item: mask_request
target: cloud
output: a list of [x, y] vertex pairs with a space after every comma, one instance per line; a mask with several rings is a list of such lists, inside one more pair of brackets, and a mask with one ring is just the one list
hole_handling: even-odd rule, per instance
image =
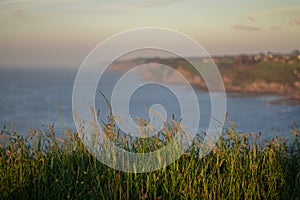
[[234, 25], [233, 28], [237, 30], [252, 31], [260, 31], [261, 29], [259, 27], [246, 25]]
[[22, 8], [19, 8], [15, 10], [12, 15], [16, 17], [24, 17], [25, 16], [24, 12]]
[[246, 16], [247, 20], [253, 22], [255, 21], [255, 18], [251, 16]]
[[272, 24], [277, 26], [288, 25], [299, 25], [300, 23], [299, 15], [300, 11], [300, 6], [289, 6], [285, 7], [281, 7], [264, 10], [254, 13], [251, 14], [251, 17], [253, 17], [259, 21], [260, 23], [267, 24]]
[[288, 7], [283, 7], [271, 9], [265, 10], [258, 12], [252, 14], [251, 16], [258, 16], [263, 17], [270, 16], [268, 17], [282, 16], [298, 14], [300, 11], [300, 6], [290, 6]]
[[300, 17], [298, 17], [291, 19], [288, 23], [288, 25], [294, 26], [295, 25], [300, 25]]
[[294, 19], [294, 23], [297, 25], [300, 25], [300, 17]]

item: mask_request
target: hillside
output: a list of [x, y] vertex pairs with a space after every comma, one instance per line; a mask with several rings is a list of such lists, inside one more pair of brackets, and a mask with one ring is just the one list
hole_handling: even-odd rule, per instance
[[[293, 51], [292, 53], [286, 54], [275, 54], [271, 53], [263, 54], [231, 56], [223, 56], [208, 58], [191, 58], [196, 62], [204, 66], [209, 66], [213, 60], [214, 61], [221, 73], [225, 86], [227, 92], [258, 93], [267, 93], [284, 95], [292, 99], [300, 100], [300, 55], [299, 51]], [[206, 85], [200, 77], [193, 66], [183, 58], [148, 58], [146, 59], [136, 59], [128, 61], [124, 61], [113, 63], [111, 66], [113, 70], [117, 70], [126, 71], [134, 66], [135, 66], [147, 63], [153, 63], [149, 66], [155, 66], [155, 63], [163, 64], [171, 67], [175, 69], [185, 76], [190, 83], [195, 86], [206, 89]], [[168, 83], [172, 82], [176, 83], [177, 79], [170, 75], [166, 76], [161, 73], [157, 67], [157, 69], [149, 67], [149, 71], [144, 74], [145, 78], [149, 78]]]

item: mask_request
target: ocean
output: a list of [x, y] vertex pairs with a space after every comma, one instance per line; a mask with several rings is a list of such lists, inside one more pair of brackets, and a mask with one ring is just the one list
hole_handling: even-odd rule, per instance
[[[58, 69], [14, 69], [2, 68], [0, 71], [0, 128], [13, 128], [18, 132], [25, 134], [31, 129], [39, 128], [42, 130], [49, 131], [48, 125], [54, 123], [56, 131], [58, 135], [63, 135], [62, 129], [67, 127], [74, 130], [74, 125], [72, 111], [72, 94], [73, 86], [76, 75], [76, 70]], [[287, 138], [292, 138], [291, 131], [295, 122], [299, 128], [300, 120], [300, 105], [290, 103], [286, 101], [280, 101], [283, 97], [276, 95], [250, 95], [231, 93], [227, 93], [227, 109], [228, 115], [225, 126], [228, 127], [229, 121], [234, 121], [237, 125], [236, 129], [241, 132], [251, 132], [262, 133], [263, 138], [267, 139], [276, 136], [284, 136]], [[133, 95], [130, 100], [129, 107], [130, 115], [149, 119], [148, 113], [146, 108], [154, 104], [162, 104], [168, 112], [166, 116], [171, 117], [173, 114], [178, 121], [180, 118], [180, 111], [179, 104], [174, 94], [166, 89], [154, 84], [152, 85], [146, 85], [138, 89]], [[210, 99], [208, 93], [197, 88], [196, 90], [201, 112], [201, 119], [199, 125], [199, 131], [204, 131], [209, 121], [210, 107]], [[114, 71], [106, 73], [100, 81], [98, 87], [109, 99], [116, 81], [121, 77], [122, 73]], [[108, 113], [108, 108], [101, 95], [96, 93], [96, 108], [101, 110], [99, 119], [106, 121]], [[138, 83], [140, 77], [132, 77]], [[183, 87], [182, 92], [185, 92]], [[178, 85], [175, 87], [182, 87]]]

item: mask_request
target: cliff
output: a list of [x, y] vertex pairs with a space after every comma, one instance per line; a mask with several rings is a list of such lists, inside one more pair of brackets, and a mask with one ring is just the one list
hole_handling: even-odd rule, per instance
[[[265, 94], [267, 93], [284, 95], [293, 99], [300, 100], [300, 56], [298, 55], [290, 56], [282, 55], [280, 60], [279, 56], [269, 55], [257, 57], [257, 55], [247, 56], [243, 55], [241, 56], [227, 56], [215, 57], [211, 59], [207, 58], [193, 58], [198, 62], [205, 64], [214, 61], [218, 68], [222, 76], [227, 93], [228, 92], [256, 93]], [[169, 83], [179, 83], [175, 75], [169, 74], [164, 74], [160, 71], [155, 70], [155, 63], [163, 64], [173, 68], [184, 76], [192, 85], [206, 90], [207, 88], [205, 83], [201, 77], [191, 64], [184, 59], [178, 58], [164, 58], [151, 58], [147, 59], [138, 59], [113, 63], [110, 69], [117, 70], [126, 71], [137, 65], [152, 63], [153, 64], [149, 64], [149, 69], [144, 72], [143, 77], [149, 79]]]

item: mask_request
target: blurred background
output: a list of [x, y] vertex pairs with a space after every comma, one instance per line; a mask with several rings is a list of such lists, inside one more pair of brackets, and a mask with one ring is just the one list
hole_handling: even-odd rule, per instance
[[[114, 34], [133, 28], [154, 26], [172, 29], [179, 31], [191, 37], [203, 46], [208, 52], [221, 71], [227, 92], [228, 102], [228, 121], [235, 121], [238, 131], [262, 133], [265, 138], [277, 135], [284, 135], [288, 137], [291, 130], [295, 124], [299, 127], [300, 115], [299, 93], [300, 89], [300, 44], [300, 4], [299, 0], [275, 1], [245, 1], [231, 0], [227, 1], [167, 0], [140, 1], [136, 0], [127, 0], [123, 1], [81, 0], [46, 0], [42, 1], [28, 0], [0, 0], [0, 128], [13, 126], [19, 132], [26, 133], [29, 128], [36, 128], [47, 129], [50, 123], [54, 123], [56, 130], [60, 133], [62, 129], [67, 127], [73, 130], [72, 107], [72, 89], [76, 73], [84, 59], [92, 49], [102, 41]], [[142, 92], [134, 95], [132, 112], [136, 115], [146, 116], [143, 109], [147, 105], [162, 101], [159, 97], [167, 93], [162, 91], [155, 100], [149, 100], [149, 96], [153, 97], [153, 92]], [[113, 68], [101, 82], [103, 92], [109, 93], [114, 82], [124, 71]], [[197, 93], [200, 103], [209, 104], [209, 99], [205, 90], [200, 87]], [[186, 70], [190, 67], [177, 60], [172, 62], [175, 68], [182, 67]], [[107, 114], [107, 108], [100, 98], [98, 107], [104, 109]], [[172, 104], [177, 105], [175, 100], [171, 100], [168, 104], [172, 109]], [[168, 58], [155, 59], [164, 63]], [[174, 108], [171, 112], [177, 113], [178, 108]], [[204, 58], [199, 58], [199, 62], [205, 62]], [[191, 50], [190, 57], [195, 56]], [[133, 59], [132, 65], [138, 63]], [[150, 54], [149, 59], [154, 56]]]

